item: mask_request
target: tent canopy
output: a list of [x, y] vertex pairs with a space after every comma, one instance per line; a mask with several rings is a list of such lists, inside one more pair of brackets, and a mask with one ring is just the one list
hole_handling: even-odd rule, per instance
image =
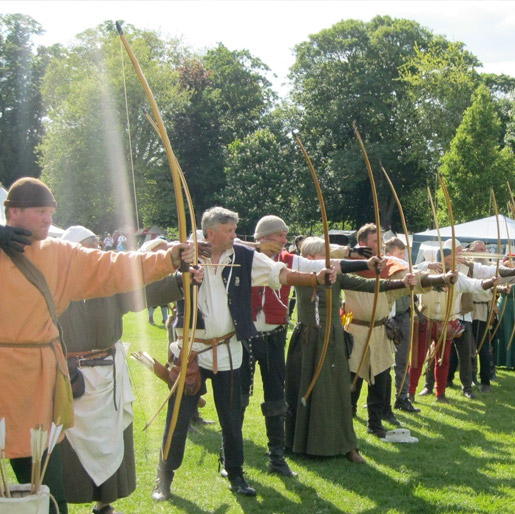
[[[491, 251], [497, 252], [497, 225], [496, 216], [488, 217], [460, 224], [455, 225], [455, 231], [456, 237], [463, 245], [478, 240], [484, 241]], [[420, 250], [422, 245], [427, 246], [431, 246], [438, 245], [438, 235], [436, 230], [427, 230], [413, 235], [413, 257], [417, 263], [422, 259]], [[499, 216], [499, 224], [501, 243], [502, 247], [501, 252], [505, 252], [508, 240], [509, 238], [512, 246], [515, 238], [515, 220], [501, 214]], [[441, 237], [443, 241], [452, 237], [451, 226], [440, 228]]]

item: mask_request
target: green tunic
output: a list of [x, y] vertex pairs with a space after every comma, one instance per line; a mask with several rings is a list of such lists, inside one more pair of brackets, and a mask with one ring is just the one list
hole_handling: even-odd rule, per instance
[[313, 289], [308, 287], [296, 288], [298, 322], [290, 342], [287, 359], [286, 382], [286, 399], [289, 406], [286, 418], [286, 447], [294, 452], [318, 456], [329, 456], [344, 455], [358, 446], [353, 424], [350, 389], [351, 383], [345, 339], [351, 338], [350, 334], [344, 334], [340, 316], [340, 289], [349, 289], [370, 292], [374, 292], [375, 280], [345, 274], [338, 276], [332, 288], [333, 293], [331, 318], [332, 330], [326, 357], [319, 377], [305, 407], [301, 403], [301, 399], [310, 384], [321, 355], [325, 333], [326, 305], [326, 293], [322, 287], [318, 292], [318, 303], [319, 325], [317, 326], [315, 303], [312, 301]]
[[508, 302], [506, 306], [504, 314], [501, 320], [501, 324], [497, 333], [497, 354], [496, 361], [498, 366], [515, 367], [515, 334], [512, 339], [510, 348], [507, 351], [507, 347], [510, 342], [510, 337], [512, 333], [515, 320], [515, 287], [512, 287], [510, 294], [502, 296], [499, 306], [500, 312], [502, 311], [504, 302]]

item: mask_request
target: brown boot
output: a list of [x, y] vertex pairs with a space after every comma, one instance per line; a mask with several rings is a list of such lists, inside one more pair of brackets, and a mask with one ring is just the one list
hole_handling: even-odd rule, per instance
[[353, 463], [360, 464], [365, 464], [366, 462], [357, 449], [354, 449], [350, 451], [345, 455], [347, 459]]

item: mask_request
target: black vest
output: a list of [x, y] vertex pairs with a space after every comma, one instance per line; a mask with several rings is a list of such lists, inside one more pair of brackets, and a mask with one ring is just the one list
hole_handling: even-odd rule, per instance
[[[237, 339], [242, 340], [252, 338], [257, 332], [252, 317], [251, 301], [252, 273], [252, 266], [254, 254], [254, 250], [242, 245], [234, 244], [234, 264], [241, 265], [237, 267], [225, 267], [222, 272], [222, 278], [227, 289], [227, 284], [230, 279], [228, 288], [227, 303], [235, 328]], [[177, 314], [174, 326], [177, 328], [182, 328], [184, 319], [184, 300], [177, 301]], [[197, 329], [205, 329], [204, 322], [200, 310], [197, 319]], [[220, 337], [225, 334], [219, 334]]]

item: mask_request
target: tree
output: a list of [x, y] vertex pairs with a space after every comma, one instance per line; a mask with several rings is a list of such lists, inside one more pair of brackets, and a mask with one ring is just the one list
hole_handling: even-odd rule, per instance
[[43, 115], [40, 91], [40, 84], [52, 49], [41, 47], [34, 51], [33, 37], [43, 32], [41, 25], [28, 16], [18, 14], [0, 15], [0, 181], [8, 186], [21, 176], [39, 177], [40, 169], [37, 160], [37, 148], [43, 133], [42, 119]]
[[[106, 23], [93, 30], [89, 30], [78, 36], [76, 44], [71, 49], [64, 49], [51, 61], [43, 86], [44, 101], [48, 111], [47, 133], [41, 145], [43, 174], [45, 180], [53, 189], [58, 202], [56, 221], [64, 226], [77, 223], [84, 224], [96, 232], [111, 230], [125, 224], [134, 225], [134, 208], [129, 165], [129, 135], [131, 140], [140, 219], [146, 224], [158, 223], [164, 226], [174, 226], [176, 219], [172, 180], [162, 143], [144, 114], [150, 110], [143, 90], [132, 68], [126, 66], [127, 97], [131, 132], [127, 132], [127, 121], [119, 39], [111, 24]], [[129, 28], [131, 43], [166, 119], [173, 119], [188, 101], [188, 94], [180, 90], [178, 73], [175, 68], [180, 59], [181, 50], [177, 41], [162, 41], [156, 33]]]
[[[492, 97], [486, 85], [480, 85], [473, 96], [471, 106], [466, 110], [461, 123], [447, 153], [443, 157], [440, 171], [445, 180], [452, 199], [454, 215], [457, 223], [468, 221], [489, 215], [489, 202], [488, 191], [492, 186], [496, 194], [498, 204], [503, 205], [509, 200], [505, 185], [507, 180], [513, 182], [515, 163], [514, 155], [509, 147], [500, 148], [501, 138], [501, 123]], [[448, 221], [442, 209], [440, 214], [443, 221]]]
[[[343, 21], [314, 35], [295, 47], [296, 60], [291, 70], [293, 85], [292, 97], [302, 111], [301, 129], [324, 188], [327, 198], [328, 213], [331, 220], [358, 226], [373, 219], [372, 199], [364, 162], [352, 130], [352, 122], [356, 119], [374, 168], [378, 172], [380, 161], [389, 170], [402, 197], [410, 195], [424, 183], [427, 172], [413, 155], [410, 146], [406, 141], [404, 125], [409, 122], [407, 85], [400, 78], [400, 68], [420, 49], [427, 49], [434, 35], [415, 22], [379, 16], [367, 23], [354, 20]], [[377, 179], [384, 225], [398, 222], [394, 202], [388, 187], [378, 173]], [[412, 213], [406, 212], [409, 220]]]
[[442, 156], [447, 151], [465, 110], [470, 104], [472, 94], [480, 83], [480, 76], [474, 69], [481, 64], [476, 57], [464, 50], [464, 44], [460, 42], [450, 42], [441, 37], [437, 37], [429, 43], [427, 48], [415, 47], [415, 53], [400, 67], [400, 80], [407, 85], [407, 105], [405, 110], [411, 118], [404, 126], [403, 135], [406, 145], [410, 145], [411, 156], [425, 169], [428, 174], [433, 175], [439, 164]]
[[295, 213], [300, 207], [296, 194], [299, 184], [292, 172], [291, 164], [294, 160], [293, 148], [290, 140], [283, 136], [273, 134], [269, 129], [261, 129], [250, 134], [242, 140], [238, 139], [229, 145], [226, 166], [227, 186], [221, 197], [225, 206], [241, 214], [238, 230], [242, 235], [252, 235], [257, 222], [263, 215], [277, 215], [285, 219], [288, 223], [295, 218]]
[[250, 133], [263, 126], [263, 117], [269, 110], [274, 97], [265, 74], [269, 69], [259, 60], [255, 58], [247, 51], [231, 51], [219, 43], [215, 48], [208, 50], [204, 56], [193, 56], [182, 63], [179, 69], [181, 89], [189, 94], [189, 101], [182, 112], [169, 122], [176, 127], [176, 150], [190, 187], [198, 216], [216, 201], [226, 185], [226, 177], [224, 170], [228, 145], [239, 139], [243, 139]]

